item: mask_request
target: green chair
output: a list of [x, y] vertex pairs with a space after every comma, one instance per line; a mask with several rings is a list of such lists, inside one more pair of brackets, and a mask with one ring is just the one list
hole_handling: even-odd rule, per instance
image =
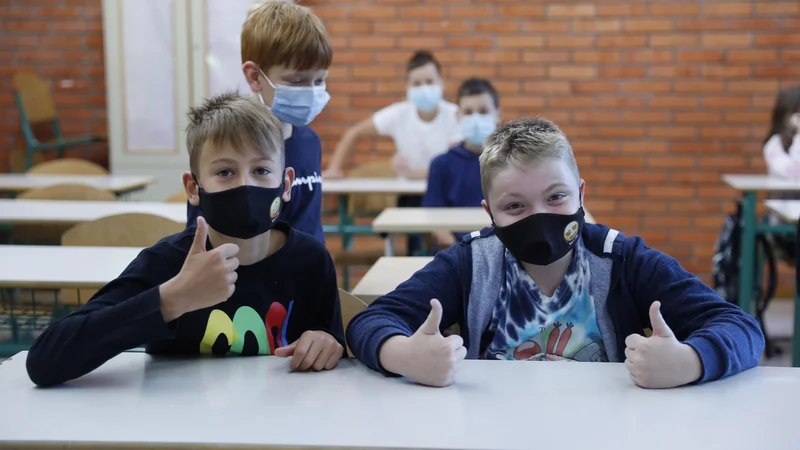
[[[47, 84], [34, 73], [16, 73], [13, 78], [14, 96], [20, 116], [20, 121], [26, 145], [25, 171], [33, 167], [34, 157], [34, 152], [56, 150], [59, 158], [63, 157], [64, 149], [94, 143], [107, 142], [106, 136], [92, 135], [82, 136], [70, 139], [65, 139], [61, 132], [51, 92]], [[34, 136], [32, 125], [47, 122], [51, 123], [55, 139], [47, 142], [41, 142]]]

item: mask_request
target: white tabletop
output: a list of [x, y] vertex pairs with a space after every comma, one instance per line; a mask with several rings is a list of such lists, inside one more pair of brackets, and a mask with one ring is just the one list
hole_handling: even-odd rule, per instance
[[18, 174], [0, 174], [0, 192], [17, 192], [59, 184], [78, 184], [87, 185], [98, 189], [107, 190], [117, 193], [123, 193], [145, 188], [156, 181], [154, 176], [114, 175], [40, 175]]
[[330, 372], [301, 374], [289, 372], [288, 361], [274, 357], [181, 359], [155, 358], [142, 353], [123, 353], [89, 375], [58, 388], [35, 389], [25, 373], [25, 352], [0, 365], [0, 390], [4, 406], [0, 411], [0, 439], [9, 448], [19, 448], [21, 441], [62, 446], [70, 442], [135, 446], [153, 443], [200, 448], [235, 448], [242, 446], [325, 448], [479, 449], [533, 449], [556, 448], [633, 450], [756, 449], [783, 450], [796, 449], [797, 401], [800, 396], [800, 370], [788, 368], [758, 368], [715, 383], [672, 390], [646, 390], [633, 386], [623, 364], [466, 361], [456, 376], [456, 384], [442, 389], [426, 388], [398, 379], [386, 378], [349, 360]]
[[34, 200], [0, 199], [0, 223], [15, 223], [38, 224], [51, 223], [72, 224], [94, 220], [113, 215], [131, 213], [145, 213], [160, 216], [181, 223], [185, 223], [187, 219], [187, 208], [185, 203], [143, 202], [108, 202], [86, 201]]
[[722, 180], [727, 184], [737, 190], [743, 192], [789, 192], [800, 191], [800, 178], [786, 178], [763, 175], [741, 175], [727, 174], [722, 176]]
[[386, 256], [378, 259], [362, 278], [351, 293], [368, 303], [394, 290], [398, 285], [407, 280], [415, 273], [422, 268], [434, 258], [431, 257], [390, 257]]
[[421, 195], [425, 193], [427, 184], [427, 180], [413, 180], [402, 178], [346, 178], [340, 179], [323, 180], [322, 187], [324, 194], [344, 194], [367, 193], [390, 194], [417, 194]]
[[481, 229], [491, 225], [491, 219], [484, 209], [480, 207], [473, 207], [469, 208], [386, 208], [373, 220], [372, 229], [376, 232], [416, 232], [421, 233], [438, 231], [469, 232]]
[[774, 212], [784, 220], [789, 222], [796, 223], [800, 217], [800, 200], [767, 200], [765, 203], [768, 209]]
[[81, 247], [0, 245], [0, 287], [39, 288], [98, 288], [117, 278], [142, 249], [126, 247]]

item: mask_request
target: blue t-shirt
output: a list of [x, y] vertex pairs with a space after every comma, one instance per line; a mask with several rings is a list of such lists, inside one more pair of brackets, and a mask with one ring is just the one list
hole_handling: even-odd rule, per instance
[[[481, 187], [479, 163], [479, 155], [469, 150], [461, 144], [436, 157], [431, 163], [429, 171], [427, 189], [422, 202], [422, 207], [479, 207], [484, 198]], [[456, 240], [460, 241], [464, 233], [454, 233]]]
[[[285, 141], [286, 166], [294, 168], [295, 176], [291, 196], [291, 201], [285, 204], [280, 214], [280, 220], [288, 222], [293, 228], [315, 236], [318, 240], [324, 244], [324, 237], [321, 219], [322, 197], [321, 186], [321, 143], [317, 134], [310, 128], [306, 126], [294, 126], [292, 136]], [[194, 225], [198, 216], [201, 212], [199, 207], [195, 207], [187, 202], [187, 226]]]

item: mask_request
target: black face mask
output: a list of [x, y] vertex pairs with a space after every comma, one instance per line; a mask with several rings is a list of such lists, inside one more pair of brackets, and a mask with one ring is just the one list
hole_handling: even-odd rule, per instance
[[230, 237], [242, 239], [250, 239], [264, 233], [273, 228], [282, 208], [282, 195], [284, 191], [284, 182], [277, 188], [268, 188], [246, 185], [218, 192], [210, 193], [199, 187], [200, 209], [209, 226], [218, 232]]
[[546, 213], [533, 214], [505, 227], [500, 227], [494, 224], [495, 233], [503, 244], [517, 260], [534, 265], [548, 265], [565, 256], [575, 245], [584, 225], [584, 211], [582, 207], [575, 214], [569, 215]]

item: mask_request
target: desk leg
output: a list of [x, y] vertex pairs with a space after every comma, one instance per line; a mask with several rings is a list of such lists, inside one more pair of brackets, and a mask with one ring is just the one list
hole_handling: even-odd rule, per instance
[[[352, 245], [352, 235], [345, 230], [350, 221], [350, 217], [348, 215], [348, 195], [344, 194], [339, 196], [339, 230], [341, 234], [343, 252], [349, 251]], [[343, 282], [343, 289], [349, 292], [349, 266], [344, 266], [342, 270]]]
[[741, 233], [739, 275], [739, 283], [738, 304], [743, 310], [749, 314], [753, 315], [753, 281], [755, 257], [756, 219], [756, 192], [745, 192], [743, 196], [742, 205], [743, 228]]
[[385, 240], [384, 238], [385, 250], [385, 256], [393, 256], [393, 237], [391, 233], [387, 233]]
[[794, 313], [793, 335], [792, 342], [792, 365], [795, 367], [800, 367], [800, 220], [798, 220], [798, 225], [796, 243], [795, 242], [796, 249], [795, 272], [796, 270], [795, 290]]

